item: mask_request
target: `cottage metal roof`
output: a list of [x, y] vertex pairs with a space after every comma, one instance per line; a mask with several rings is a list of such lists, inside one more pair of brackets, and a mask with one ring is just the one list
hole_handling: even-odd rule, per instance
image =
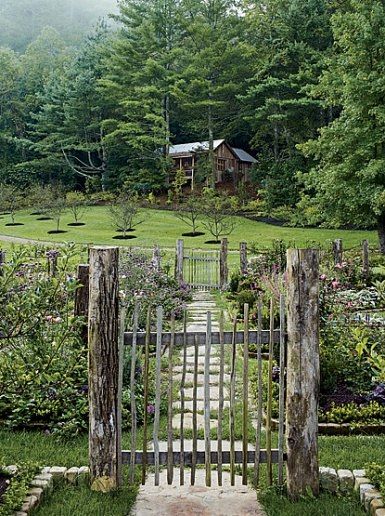
[[238, 148], [232, 148], [232, 149], [239, 159], [241, 161], [246, 162], [255, 163], [258, 161], [248, 153], [242, 149]]
[[[170, 155], [176, 154], [191, 153], [196, 152], [201, 150], [205, 151], [209, 150], [209, 141], [203, 141], [202, 142], [198, 142], [179, 144], [171, 146], [169, 150]], [[218, 147], [225, 141], [223, 138], [219, 140], [214, 140], [214, 151]]]

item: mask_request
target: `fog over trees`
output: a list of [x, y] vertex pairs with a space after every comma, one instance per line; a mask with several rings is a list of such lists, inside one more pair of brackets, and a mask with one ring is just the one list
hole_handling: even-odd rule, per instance
[[109, 12], [117, 11], [117, 0], [0, 0], [0, 46], [8, 46], [14, 50], [21, 52], [25, 50], [26, 46], [35, 39], [44, 27], [49, 26], [54, 27], [68, 44], [78, 43], [82, 37], [97, 21], [101, 17], [106, 17]]

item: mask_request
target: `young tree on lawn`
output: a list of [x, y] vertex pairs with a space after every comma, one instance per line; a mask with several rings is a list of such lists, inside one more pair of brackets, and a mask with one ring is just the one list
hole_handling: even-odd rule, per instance
[[135, 227], [142, 223], [144, 219], [140, 217], [140, 208], [137, 196], [130, 194], [125, 194], [125, 193], [120, 196], [115, 204], [110, 206], [109, 209], [110, 216], [117, 230], [123, 232], [123, 238], [127, 238], [127, 233], [133, 231]]
[[214, 238], [215, 243], [219, 243], [222, 237], [227, 236], [232, 233], [236, 225], [236, 222], [234, 218], [234, 209], [230, 199], [226, 196], [217, 194], [211, 189], [206, 189], [203, 198], [203, 210], [205, 217], [202, 222], [203, 225]]
[[195, 236], [197, 234], [198, 222], [201, 217], [202, 211], [201, 202], [202, 204], [201, 198], [194, 195], [188, 197], [187, 201], [180, 205], [176, 215], [181, 221], [187, 225], [192, 228], [191, 236]]
[[84, 215], [88, 208], [86, 196], [81, 192], [76, 191], [72, 192], [68, 192], [66, 196], [66, 204], [73, 216], [75, 224], [79, 224], [83, 215]]
[[5, 184], [0, 184], [0, 212], [5, 212], [10, 214], [11, 220], [11, 224], [14, 225], [15, 223], [17, 210], [21, 209], [23, 204], [23, 197], [20, 191], [16, 187]]
[[321, 130], [319, 138], [308, 142], [301, 147], [305, 154], [313, 156], [319, 163], [308, 176], [303, 176], [310, 194], [315, 193], [313, 201], [329, 221], [335, 224], [352, 223], [358, 226], [366, 227], [371, 223], [377, 225], [381, 252], [385, 254], [385, 87], [384, 79], [385, 59], [385, 3], [379, 0], [370, 0], [363, 2], [356, 0], [350, 0], [344, 4], [344, 13], [339, 9], [332, 17], [332, 25], [335, 42], [335, 53], [329, 61], [316, 92], [324, 100], [325, 105], [338, 107], [341, 111], [340, 116]]
[[66, 201], [64, 194], [60, 189], [52, 191], [53, 195], [49, 201], [49, 205], [47, 207], [47, 212], [50, 217], [55, 221], [56, 225], [56, 232], [60, 232], [60, 224], [63, 213], [67, 210]]

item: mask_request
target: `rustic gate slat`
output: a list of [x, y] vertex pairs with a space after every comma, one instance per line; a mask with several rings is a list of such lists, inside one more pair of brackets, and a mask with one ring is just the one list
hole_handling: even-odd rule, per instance
[[234, 486], [235, 484], [235, 381], [236, 373], [235, 369], [236, 355], [236, 344], [235, 337], [237, 324], [237, 320], [238, 319], [234, 318], [233, 327], [233, 340], [231, 352], [231, 362], [230, 385], [230, 469], [231, 485]]
[[169, 348], [169, 358], [168, 381], [168, 415], [167, 436], [168, 458], [169, 458], [167, 468], [167, 481], [170, 486], [173, 481], [173, 427], [172, 423], [173, 415], [173, 352], [174, 348], [175, 328], [175, 314], [176, 313], [172, 312], [171, 317], [171, 340]]
[[155, 383], [155, 413], [153, 431], [153, 439], [155, 463], [155, 485], [159, 486], [159, 435], [160, 413], [161, 387], [161, 338], [163, 322], [163, 308], [159, 306], [157, 308], [157, 336], [158, 334], [156, 349], [156, 360]]
[[282, 293], [280, 296], [280, 340], [279, 363], [279, 417], [278, 440], [278, 481], [279, 485], [283, 485], [283, 452], [284, 430], [284, 414], [285, 392], [285, 298]]
[[205, 357], [204, 380], [204, 438], [205, 442], [206, 464], [206, 486], [211, 487], [211, 450], [210, 427], [210, 365], [211, 343], [211, 312], [207, 312], [207, 321], [206, 338]]
[[193, 430], [192, 434], [193, 438], [192, 447], [192, 453], [191, 476], [191, 485], [195, 485], [195, 476], [197, 460], [197, 394], [198, 372], [198, 342], [195, 338], [194, 347], [194, 365], [193, 392]]
[[266, 421], [266, 438], [267, 460], [267, 482], [269, 486], [272, 485], [272, 474], [271, 451], [271, 447], [272, 429], [271, 425], [272, 421], [272, 379], [273, 357], [273, 343], [274, 321], [274, 300], [273, 297], [270, 301], [270, 322], [269, 320], [270, 328], [270, 335], [268, 359], [268, 383]]
[[249, 393], [248, 384], [249, 386], [249, 347], [248, 343], [249, 321], [249, 304], [244, 304], [244, 333], [243, 356], [243, 419], [242, 423], [243, 445], [243, 454], [244, 458], [242, 466], [242, 481], [243, 485], [247, 485], [247, 461], [248, 439], [248, 415]]
[[147, 457], [148, 435], [148, 388], [149, 366], [149, 352], [150, 342], [151, 320], [151, 307], [148, 307], [147, 313], [146, 326], [145, 352], [144, 363], [144, 391], [143, 398], [144, 396], [143, 404], [144, 402], [143, 431], [143, 450], [142, 473], [142, 477], [141, 482], [144, 486], [146, 481], [147, 467]]
[[[136, 450], [137, 444], [137, 429], [136, 398], [135, 385], [136, 387], [135, 377], [137, 354], [137, 335], [139, 312], [139, 304], [135, 302], [133, 318], [133, 341], [131, 351], [130, 385], [130, 397], [131, 419], [131, 450]], [[129, 478], [132, 485], [135, 480], [135, 453], [131, 457]]]
[[219, 381], [219, 394], [218, 417], [217, 437], [218, 463], [217, 471], [218, 477], [218, 485], [222, 487], [222, 437], [223, 419], [224, 397], [224, 365], [225, 360], [224, 353], [224, 347], [223, 343], [224, 337], [224, 314], [222, 309], [220, 315], [219, 323], [220, 345], [220, 358]]
[[255, 456], [254, 473], [254, 483], [257, 488], [259, 484], [260, 457], [261, 441], [262, 419], [263, 400], [262, 391], [263, 387], [262, 376], [262, 302], [260, 297], [258, 303], [258, 312], [257, 317], [258, 321], [257, 342], [257, 358], [258, 390], [257, 411], [256, 434], [256, 443], [255, 448], [256, 452]]
[[182, 374], [180, 390], [181, 409], [180, 430], [180, 452], [181, 450], [180, 459], [180, 485], [184, 485], [184, 420], [185, 398], [186, 367], [187, 357], [187, 341], [186, 337], [187, 333], [187, 315], [186, 310], [184, 310], [183, 317], [183, 330], [184, 338], [183, 355]]

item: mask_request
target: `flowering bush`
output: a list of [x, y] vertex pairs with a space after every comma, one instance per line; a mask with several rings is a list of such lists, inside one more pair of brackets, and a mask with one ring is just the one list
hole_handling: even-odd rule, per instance
[[139, 326], [142, 330], [145, 328], [146, 314], [149, 306], [152, 310], [153, 315], [157, 306], [162, 306], [164, 310], [164, 318], [166, 323], [173, 311], [176, 317], [180, 319], [187, 302], [191, 300], [191, 289], [185, 284], [179, 285], [164, 269], [159, 269], [156, 263], [142, 251], [137, 250], [135, 251], [129, 251], [126, 255], [121, 256], [120, 277], [120, 287], [122, 296], [127, 309], [128, 325], [131, 324], [135, 304], [138, 303], [140, 309]]
[[[73, 307], [74, 295], [78, 285], [72, 274], [70, 264], [77, 253], [72, 246], [61, 250], [59, 255], [55, 252], [57, 263], [54, 277], [47, 272], [47, 257], [42, 249], [25, 247], [11, 252], [1, 270], [0, 282], [0, 420], [12, 427], [40, 427], [50, 431], [73, 432], [87, 427], [87, 350], [81, 339], [82, 319], [73, 316]], [[52, 259], [53, 251], [48, 254], [48, 259]]]

